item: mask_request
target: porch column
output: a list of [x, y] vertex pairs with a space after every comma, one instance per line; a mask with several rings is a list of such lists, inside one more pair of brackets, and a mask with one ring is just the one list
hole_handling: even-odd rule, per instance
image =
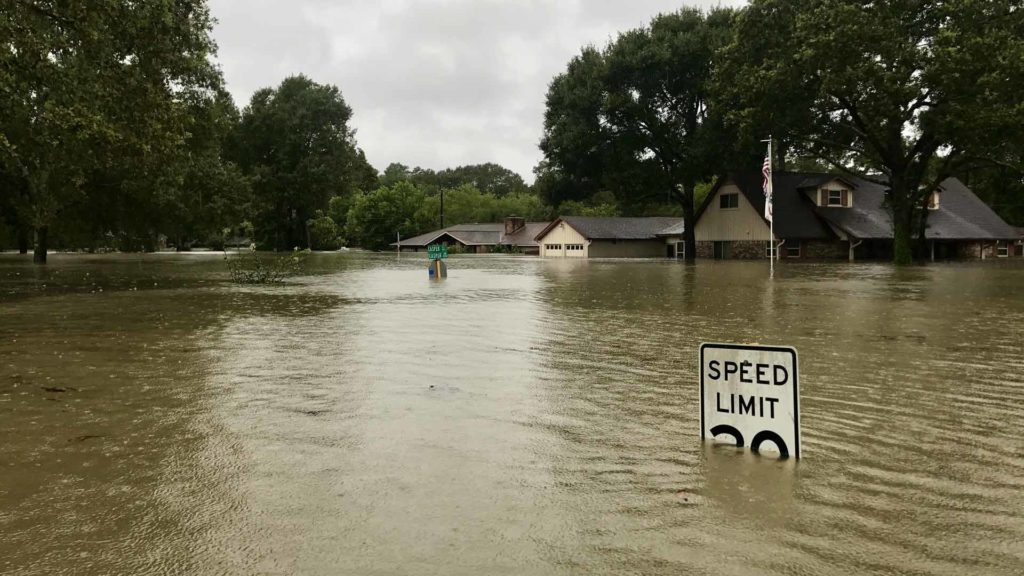
[[849, 244], [849, 262], [855, 262], [855, 248], [862, 244], [864, 240], [854, 240], [851, 236], [848, 242]]

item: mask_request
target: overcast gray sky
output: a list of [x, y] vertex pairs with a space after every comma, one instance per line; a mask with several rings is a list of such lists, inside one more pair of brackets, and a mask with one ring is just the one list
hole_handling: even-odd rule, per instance
[[320, 83], [336, 84], [353, 110], [358, 143], [379, 171], [392, 162], [435, 169], [492, 161], [513, 169], [532, 182], [532, 170], [541, 157], [537, 146], [542, 133], [544, 101], [548, 83], [585, 44], [603, 45], [618, 32], [646, 24], [657, 13], [674, 11], [685, 4], [705, 7], [746, 3], [738, 0], [506, 0], [210, 0], [212, 13], [218, 20], [214, 33], [227, 85], [241, 109], [256, 89], [276, 85], [287, 75], [303, 73]]

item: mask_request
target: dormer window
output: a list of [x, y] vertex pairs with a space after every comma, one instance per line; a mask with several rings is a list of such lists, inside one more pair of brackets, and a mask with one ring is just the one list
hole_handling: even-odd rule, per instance
[[929, 198], [928, 207], [929, 210], [938, 210], [940, 206], [940, 194], [937, 190], [931, 193]]
[[821, 189], [821, 200], [820, 205], [826, 207], [849, 207], [849, 192], [845, 189]]

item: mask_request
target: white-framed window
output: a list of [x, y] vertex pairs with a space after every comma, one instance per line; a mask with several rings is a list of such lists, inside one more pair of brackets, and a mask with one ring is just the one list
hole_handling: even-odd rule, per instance
[[1009, 257], [1009, 242], [1001, 242], [997, 244], [997, 257]]
[[796, 242], [795, 244], [785, 246], [785, 254], [787, 258], [801, 258], [801, 250], [802, 246], [800, 242]]
[[766, 258], [771, 259], [775, 257], [776, 247], [774, 241], [767, 241], [766, 244]]
[[843, 206], [843, 190], [827, 190], [827, 206], [832, 207], [839, 207]]
[[675, 255], [677, 259], [684, 259], [686, 254], [685, 253], [685, 242], [675, 242]]
[[561, 244], [545, 244], [545, 250], [548, 251], [560, 251], [562, 248]]
[[567, 251], [582, 251], [584, 247], [583, 244], [566, 244], [565, 247]]
[[730, 193], [726, 194], [720, 194], [720, 209], [737, 209], [739, 205], [739, 200], [738, 202], [739, 194], [737, 193]]

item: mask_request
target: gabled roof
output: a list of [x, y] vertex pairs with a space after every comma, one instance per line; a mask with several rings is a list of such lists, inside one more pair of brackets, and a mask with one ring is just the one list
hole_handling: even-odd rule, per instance
[[930, 211], [925, 237], [937, 239], [1011, 239], [1017, 237], [1016, 230], [1010, 226], [964, 184], [956, 178], [949, 178], [940, 184], [939, 210]]
[[801, 190], [813, 189], [817, 189], [823, 185], [836, 180], [844, 183], [851, 188], [856, 188], [857, 184], [848, 177], [826, 173], [807, 174], [803, 179], [797, 183], [796, 187]]
[[505, 235], [502, 241], [503, 244], [518, 246], [539, 246], [535, 238], [544, 229], [549, 226], [550, 222], [528, 222], [513, 234]]
[[683, 234], [685, 230], [685, 222], [680, 218], [678, 222], [673, 224], [658, 232], [657, 236], [661, 237], [670, 236], [679, 236]]
[[[533, 238], [537, 232], [547, 226], [548, 222], [528, 222], [516, 232], [510, 235], [504, 235], [504, 223], [479, 223], [454, 225], [406, 239], [401, 239], [401, 247], [424, 247], [437, 242], [446, 236], [460, 243], [468, 246], [491, 245], [502, 244], [520, 246], [537, 246]], [[393, 242], [390, 246], [397, 246], [398, 242]]]
[[[892, 239], [893, 231], [891, 214], [885, 203], [887, 188], [879, 183], [852, 176], [823, 173], [777, 172], [773, 175], [774, 227], [777, 238], [808, 239], [835, 239], [836, 235], [829, 226], [857, 239]], [[1015, 231], [961, 182], [954, 177], [941, 182], [939, 209], [929, 211], [925, 238], [940, 240], [986, 240], [1016, 238]], [[853, 192], [852, 206], [847, 208], [817, 206], [805, 193], [837, 178], [847, 184]], [[735, 175], [730, 178], [759, 213], [763, 215], [765, 198], [762, 189], [762, 177], [759, 171]], [[698, 220], [714, 199], [715, 194], [726, 181], [722, 179], [708, 196], [697, 213]]]
[[668, 229], [682, 225], [682, 219], [677, 217], [590, 217], [564, 216], [557, 219], [542, 230], [535, 236], [535, 240], [539, 241], [561, 222], [565, 222], [587, 239], [638, 240], [647, 240], [657, 238], [659, 234]]
[[[504, 231], [503, 223], [484, 223], [482, 224], [460, 224], [429, 232], [414, 237], [401, 239], [401, 245], [411, 247], [423, 247], [435, 242], [446, 235], [464, 244], [471, 245], [486, 243], [496, 244], [499, 236]], [[390, 245], [398, 245], [397, 242]]]
[[[777, 172], [773, 176], [773, 209], [775, 216], [774, 226], [776, 236], [780, 238], [805, 239], [833, 239], [837, 237], [822, 220], [814, 214], [813, 203], [801, 190], [813, 178], [822, 178], [821, 183], [833, 180], [835, 176], [817, 173]], [[765, 199], [762, 189], [762, 176], [760, 172], [750, 172], [735, 175], [719, 181], [698, 209], [696, 216], [697, 222], [714, 199], [719, 189], [728, 180], [732, 180], [738, 187], [752, 206], [763, 218]]]

